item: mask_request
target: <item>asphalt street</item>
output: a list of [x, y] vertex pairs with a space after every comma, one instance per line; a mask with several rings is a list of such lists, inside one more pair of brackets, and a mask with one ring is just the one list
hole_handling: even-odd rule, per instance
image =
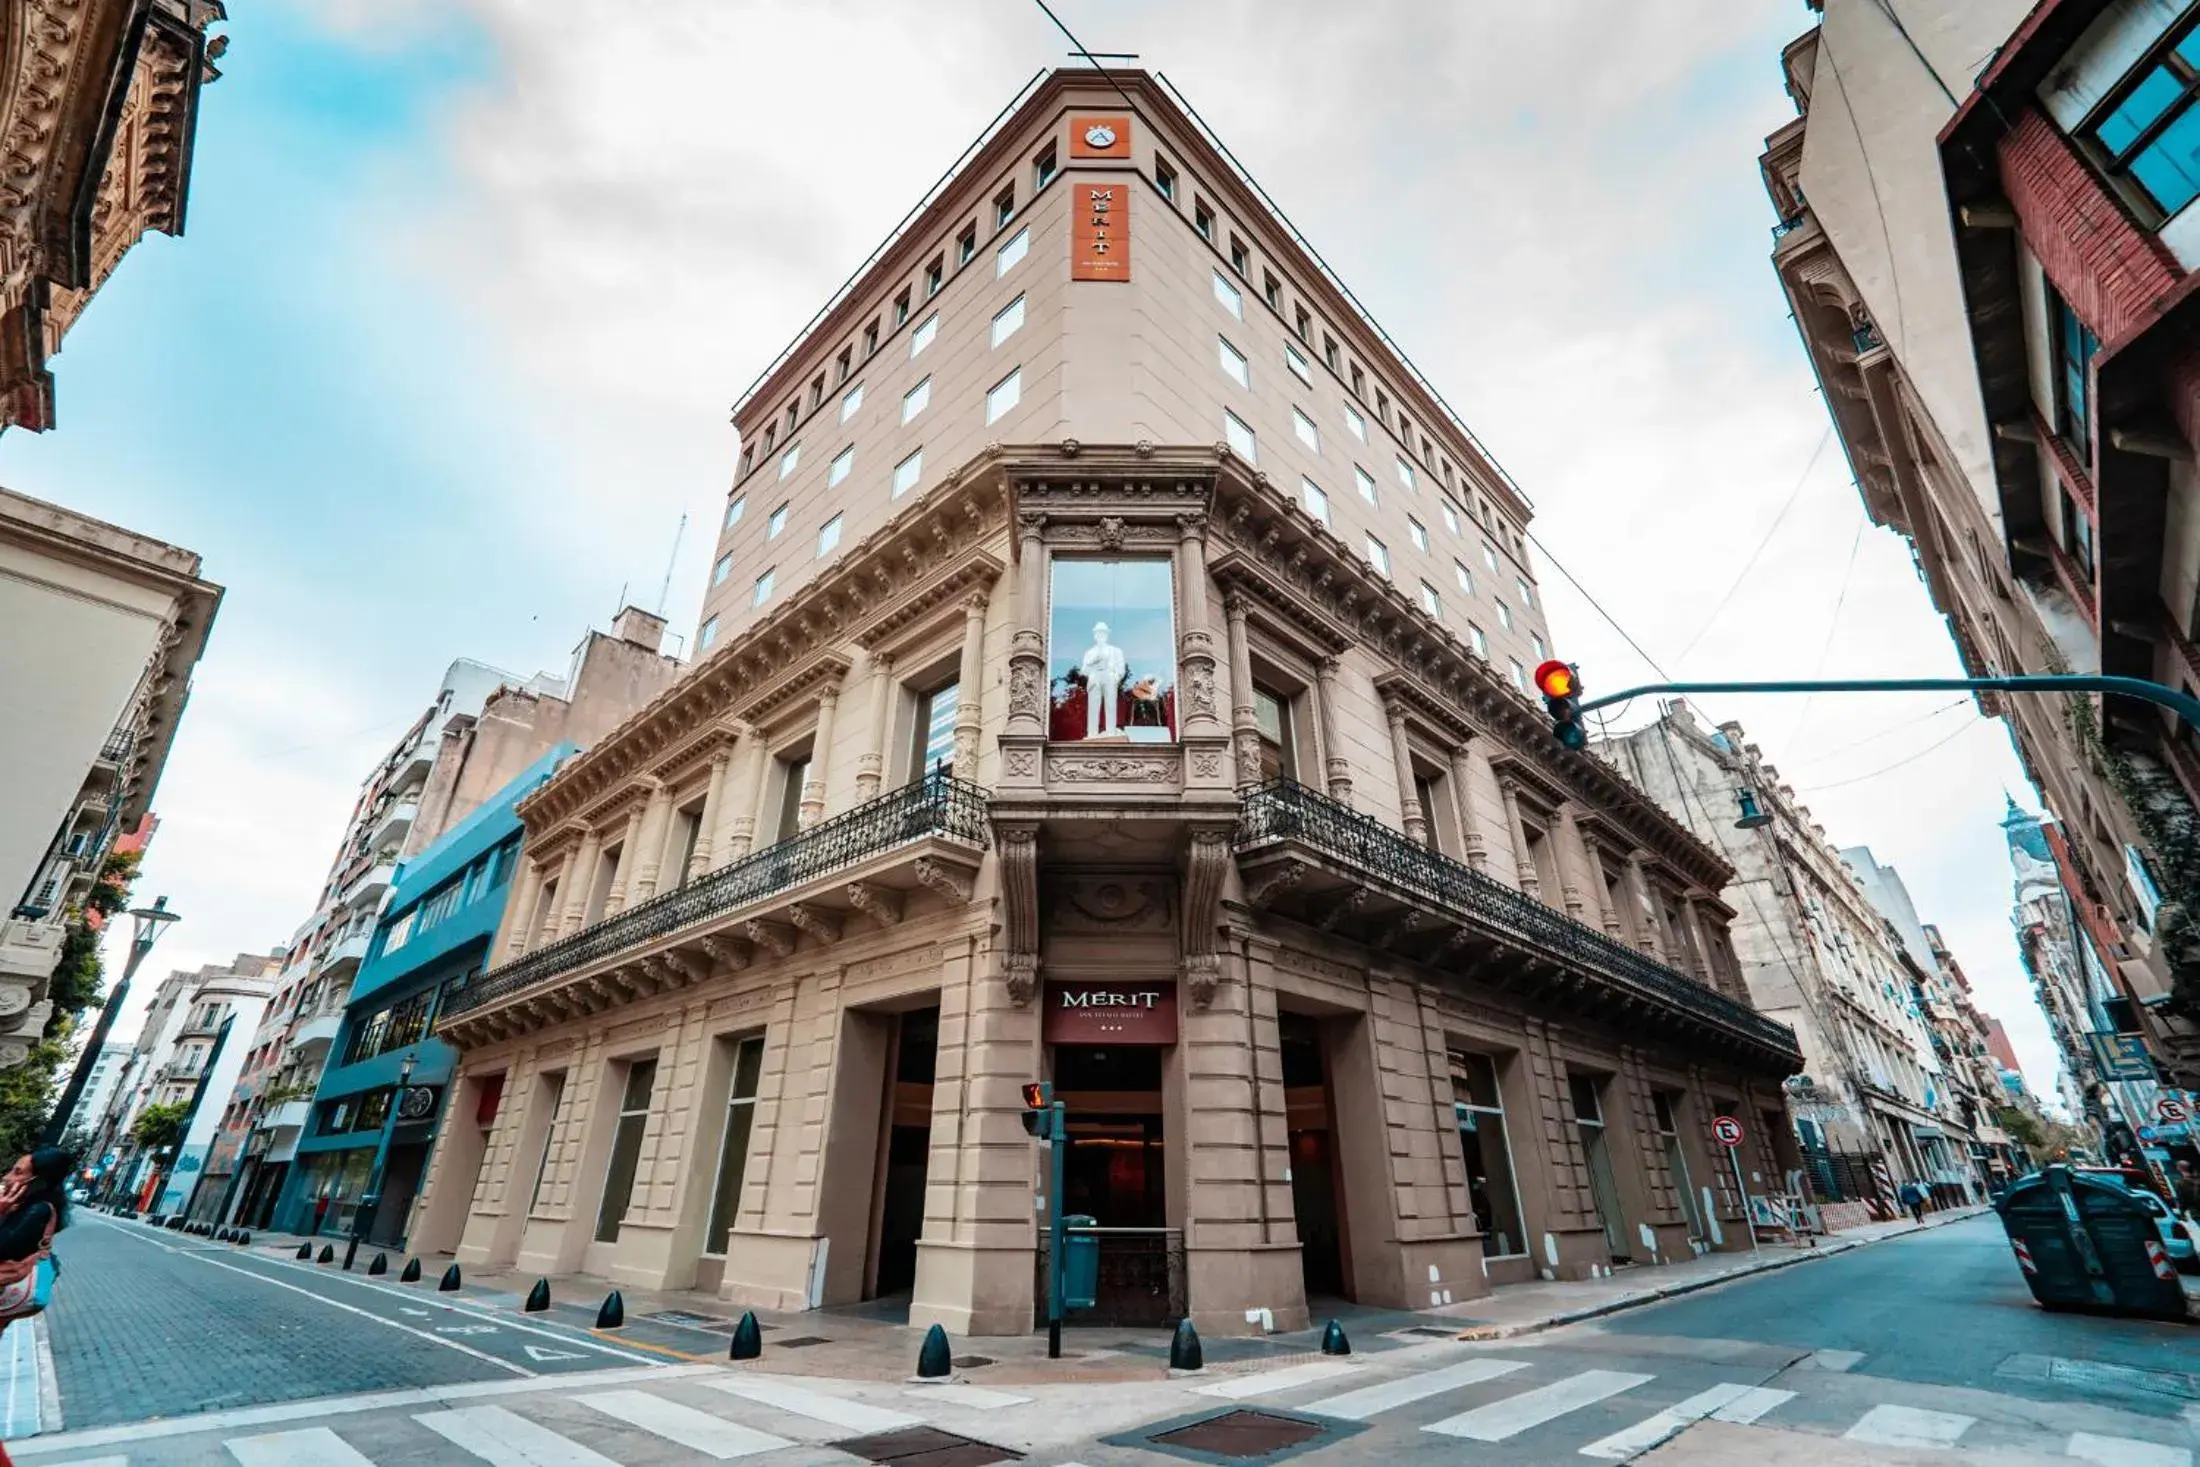
[[[2031, 1303], [1991, 1217], [1884, 1242], [1583, 1325], [1495, 1345], [1436, 1339], [1408, 1330], [1361, 1341], [1348, 1359], [1305, 1354], [1244, 1361], [1176, 1379], [1017, 1384], [975, 1367], [954, 1385], [808, 1379], [699, 1363], [634, 1364], [584, 1332], [553, 1324], [532, 1342], [554, 1349], [599, 1345], [588, 1358], [528, 1365], [509, 1312], [491, 1314], [501, 1334], [458, 1337], [502, 1366], [423, 1337], [457, 1315], [408, 1316], [418, 1294], [389, 1293], [397, 1313], [331, 1321], [328, 1309], [374, 1292], [310, 1266], [219, 1257], [244, 1273], [220, 1271], [166, 1234], [156, 1244], [87, 1226], [75, 1246], [100, 1259], [139, 1259], [139, 1288], [213, 1286], [243, 1300], [224, 1332], [258, 1309], [340, 1341], [332, 1353], [373, 1352], [359, 1370], [387, 1383], [412, 1368], [432, 1373], [409, 1385], [305, 1400], [312, 1358], [286, 1364], [278, 1347], [252, 1357], [286, 1383], [289, 1402], [94, 1429], [72, 1412], [67, 1433], [10, 1445], [18, 1459], [130, 1467], [207, 1463], [304, 1467], [488, 1462], [495, 1467], [661, 1467], [754, 1458], [760, 1467], [822, 1467], [946, 1446], [943, 1467], [1021, 1458], [1044, 1467], [1155, 1467], [1172, 1462], [1504, 1464], [1617, 1461], [1852, 1467], [1922, 1464], [2090, 1462], [2110, 1467], [2192, 1467], [2200, 1429], [2200, 1328], [2040, 1314]], [[167, 1347], [169, 1369], [209, 1385], [230, 1379], [235, 1365], [188, 1341]], [[1231, 1456], [1232, 1426], [1267, 1441], [1295, 1432], [1305, 1440], [1258, 1457]], [[1070, 1349], [1104, 1368], [1108, 1331], [1076, 1332]], [[330, 1303], [275, 1287], [304, 1279]]]

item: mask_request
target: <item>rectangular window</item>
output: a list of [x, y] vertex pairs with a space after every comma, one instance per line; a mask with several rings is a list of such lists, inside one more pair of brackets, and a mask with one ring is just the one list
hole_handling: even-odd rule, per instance
[[860, 409], [863, 399], [863, 385], [859, 382], [849, 389], [841, 398], [839, 414], [839, 421], [844, 424]]
[[828, 471], [827, 487], [832, 488], [846, 480], [852, 470], [854, 450], [852, 446], [843, 449], [831, 462]]
[[1486, 635], [1479, 626], [1470, 623], [1469, 629], [1471, 645], [1476, 655], [1485, 660], [1489, 660], [1489, 648]]
[[812, 759], [805, 754], [779, 761], [781, 777], [779, 810], [775, 831], [775, 841], [784, 841], [799, 833], [802, 828], [801, 807]]
[[1306, 357], [1295, 348], [1286, 343], [1284, 351], [1287, 367], [1304, 382], [1312, 384], [1311, 366]]
[[953, 773], [955, 746], [955, 729], [959, 708], [958, 684], [951, 683], [917, 696], [913, 729], [910, 775], [913, 779], [937, 772]]
[[924, 277], [924, 293], [927, 298], [934, 296], [941, 288], [944, 277], [944, 260], [937, 257], [927, 266]]
[[1194, 216], [1195, 230], [1211, 244], [1213, 241], [1215, 219], [1213, 214], [1204, 201], [1195, 199]]
[[909, 356], [913, 359], [922, 353], [932, 342], [936, 336], [939, 322], [939, 314], [934, 312], [912, 332], [910, 339]]
[[1548, 658], [1547, 648], [1541, 633], [1530, 633], [1531, 650], [1538, 663]]
[[812, 382], [809, 389], [808, 410], [815, 411], [821, 404], [825, 388], [825, 378], [821, 372]]
[[775, 569], [766, 569], [754, 582], [752, 592], [752, 606], [760, 606], [766, 602], [772, 594], [775, 578]]
[[1218, 337], [1218, 358], [1221, 369], [1240, 387], [1249, 387], [1249, 372], [1247, 359], [1226, 338]]
[[863, 336], [863, 353], [866, 358], [874, 354], [877, 349], [880, 329], [878, 322], [875, 320], [866, 326]]
[[1350, 369], [1350, 389], [1354, 397], [1363, 402], [1366, 400], [1364, 372], [1355, 364]]
[[1230, 449], [1249, 462], [1257, 462], [1257, 445], [1253, 430], [1235, 415], [1225, 411], [1225, 429], [1226, 441]]
[[2089, 585], [2094, 584], [2096, 573], [2093, 532], [2090, 520], [2071, 495], [2067, 486], [2058, 484], [2058, 490], [2065, 552], [2076, 566], [2082, 579]]
[[1442, 608], [1440, 594], [1432, 584], [1424, 580], [1420, 584], [1420, 597], [1423, 608], [1432, 616], [1440, 616]]
[[1294, 328], [1297, 335], [1302, 341], [1310, 341], [1311, 329], [1311, 318], [1305, 308], [1295, 308], [1294, 321]]
[[1177, 181], [1177, 174], [1165, 161], [1155, 158], [1153, 178], [1157, 191], [1166, 199], [1174, 203]]
[[994, 200], [996, 230], [1002, 229], [1012, 220], [1015, 210], [1015, 193], [1014, 184], [1009, 184]]
[[1447, 499], [1441, 502], [1441, 511], [1447, 531], [1454, 536], [1461, 534], [1461, 515], [1457, 506]]
[[905, 393], [902, 403], [901, 421], [904, 425], [911, 421], [929, 405], [930, 379], [928, 375]]
[[1509, 604], [1500, 599], [1493, 598], [1498, 617], [1502, 627], [1507, 630], [1511, 630], [1513, 626], [1513, 615]]
[[1487, 1258], [1524, 1256], [1527, 1244], [1510, 1154], [1503, 1104], [1494, 1061], [1487, 1055], [1453, 1051], [1449, 1055], [1455, 1114], [1471, 1207]]
[[716, 1256], [724, 1256], [738, 1212], [763, 1060], [763, 1037], [750, 1035], [736, 1044], [726, 1117], [720, 1147], [709, 1222], [701, 1252]]
[[[2080, 135], [2096, 149], [2111, 175], [2136, 188], [2167, 220], [2200, 194], [2200, 38], [2200, 15], [2194, 15], [2166, 34], [2149, 61], [2121, 80], [2100, 109], [2082, 126]], [[2164, 5], [2159, 11], [2174, 11], [2176, 5]]]
[[2082, 461], [2091, 457], [2090, 415], [2090, 368], [2100, 342], [2057, 293], [2049, 290], [2048, 298], [2053, 324], [2052, 342], [2056, 368], [2056, 418], [2058, 431], [2076, 450]]
[[713, 568], [711, 583], [713, 588], [723, 584], [730, 574], [733, 558], [731, 551], [719, 557]]
[[706, 620], [699, 629], [697, 643], [698, 651], [708, 650], [714, 643], [718, 634], [720, 623], [719, 618], [714, 615]]
[[1326, 493], [1309, 478], [1302, 478], [1302, 498], [1309, 514], [1325, 526], [1331, 525], [1330, 505]]
[[630, 1201], [648, 1117], [649, 1105], [656, 1072], [656, 1060], [643, 1058], [626, 1064], [622, 1096], [594, 1236], [597, 1242], [615, 1242]]
[[1528, 692], [1528, 682], [1525, 668], [1517, 658], [1509, 659], [1509, 671], [1511, 679], [1517, 690], [1524, 694]]
[[845, 383], [852, 373], [853, 363], [853, 348], [844, 348], [836, 359], [836, 369], [835, 384]]
[[1364, 415], [1348, 403], [1343, 406], [1343, 414], [1349, 430], [1353, 436], [1363, 442], [1367, 441], [1368, 428]]
[[795, 443], [788, 446], [781, 456], [779, 461], [778, 476], [782, 481], [792, 474], [799, 465], [800, 443]]
[[1390, 558], [1386, 545], [1372, 534], [1368, 534], [1365, 541], [1366, 553], [1369, 563], [1381, 574], [1387, 577], [1390, 573]]
[[1025, 257], [1028, 252], [1030, 230], [1027, 225], [996, 249], [996, 279], [1001, 278]]
[[902, 459], [895, 467], [892, 479], [892, 494], [896, 499], [915, 486], [921, 477], [922, 465], [922, 454], [921, 449]]
[[755, 456], [755, 445], [751, 443], [743, 447], [740, 457], [737, 477], [745, 478], [753, 467]]
[[1242, 277], [1246, 275], [1250, 263], [1249, 251], [1242, 241], [1233, 235], [1229, 240], [1228, 257], [1232, 269]]
[[1462, 591], [1471, 595], [1474, 589], [1472, 574], [1468, 567], [1462, 562], [1454, 560], [1455, 580]]
[[1050, 144], [1033, 160], [1034, 191], [1044, 190], [1058, 174], [1057, 155], [1054, 145]]
[[1331, 372], [1335, 372], [1339, 369], [1340, 357], [1340, 352], [1335, 340], [1325, 334], [1323, 338], [1322, 348], [1325, 364]]
[[1516, 577], [1516, 586], [1521, 604], [1524, 609], [1532, 610], [1534, 606], [1533, 594], [1530, 584], [1523, 578]]
[[1294, 407], [1292, 411], [1293, 427], [1295, 436], [1312, 451], [1318, 454], [1320, 450], [1319, 432], [1314, 422], [1301, 411]]
[[1253, 693], [1260, 752], [1261, 776], [1264, 782], [1282, 778], [1296, 778], [1295, 750], [1291, 724], [1290, 700], [1256, 684]]
[[1409, 535], [1416, 549], [1426, 553], [1430, 548], [1427, 531], [1420, 521], [1408, 516]]
[[1490, 571], [1495, 572], [1499, 569], [1498, 554], [1494, 546], [1489, 541], [1484, 541], [1482, 546], [1483, 556], [1486, 566]]
[[821, 527], [817, 539], [817, 554], [821, 559], [835, 549], [841, 540], [843, 516], [836, 514]]
[[976, 226], [973, 224], [966, 227], [957, 240], [956, 254], [958, 267], [968, 264], [974, 257], [977, 245]]
[[894, 324], [897, 328], [908, 320], [911, 309], [911, 299], [909, 290], [905, 289], [895, 298], [893, 313]]
[[1417, 491], [1417, 481], [1414, 467], [1405, 458], [1400, 457], [1395, 460], [1397, 476], [1401, 484], [1410, 492]]
[[1269, 307], [1280, 312], [1282, 303], [1282, 285], [1273, 274], [1264, 272], [1263, 289], [1264, 299]]
[[1212, 276], [1212, 288], [1215, 299], [1234, 317], [1242, 319], [1242, 296], [1238, 289], [1217, 269]]
[[1174, 742], [1177, 720], [1173, 566], [1166, 556], [1098, 560], [1059, 558], [1052, 561], [1048, 628], [1049, 738], [1057, 741]]
[[1020, 402], [1021, 376], [1020, 367], [1015, 369], [989, 390], [986, 396], [986, 423], [992, 424], [1016, 406]]
[[1025, 297], [1020, 295], [992, 317], [990, 339], [991, 346], [996, 348], [1022, 327], [1025, 316]]
[[1376, 481], [1365, 471], [1355, 464], [1353, 472], [1355, 483], [1360, 497], [1366, 502], [1372, 505], [1379, 504], [1379, 496]]
[[776, 539], [784, 530], [787, 520], [789, 508], [788, 504], [782, 503], [773, 510], [767, 521], [767, 540]]

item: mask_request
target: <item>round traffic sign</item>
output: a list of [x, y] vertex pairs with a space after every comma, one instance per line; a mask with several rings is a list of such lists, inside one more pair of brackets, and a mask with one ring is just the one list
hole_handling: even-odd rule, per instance
[[2189, 1120], [2191, 1114], [2182, 1100], [2164, 1096], [2157, 1101], [2157, 1109], [2159, 1120], [2165, 1124], [2181, 1124]]
[[1744, 1136], [1743, 1125], [1736, 1118], [1724, 1115], [1715, 1117], [1711, 1128], [1714, 1139], [1723, 1146], [1730, 1148], [1737, 1147], [1742, 1143]]

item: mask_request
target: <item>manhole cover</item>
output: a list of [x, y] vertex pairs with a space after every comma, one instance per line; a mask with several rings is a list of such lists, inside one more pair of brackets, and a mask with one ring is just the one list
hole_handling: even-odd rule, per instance
[[951, 1364], [957, 1369], [972, 1369], [990, 1365], [996, 1362], [993, 1358], [980, 1355], [967, 1354], [962, 1356], [952, 1357]]
[[724, 1327], [733, 1322], [727, 1318], [674, 1309], [651, 1312], [641, 1316], [650, 1320], [693, 1327]]
[[832, 1342], [827, 1337], [807, 1336], [798, 1336], [775, 1342], [778, 1347], [785, 1348], [799, 1348]]
[[1237, 1409], [1150, 1437], [1151, 1442], [1230, 1458], [1245, 1459], [1263, 1457], [1304, 1443], [1323, 1434], [1326, 1428], [1316, 1423], [1259, 1411]]
[[834, 1443], [834, 1447], [873, 1463], [904, 1467], [985, 1467], [989, 1464], [1020, 1459], [1020, 1453], [927, 1426], [917, 1426]]

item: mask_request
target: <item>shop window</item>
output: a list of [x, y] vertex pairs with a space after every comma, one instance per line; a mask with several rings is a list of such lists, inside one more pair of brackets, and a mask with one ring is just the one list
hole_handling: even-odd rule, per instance
[[599, 1242], [615, 1242], [630, 1201], [648, 1117], [648, 1111], [657, 1066], [654, 1058], [633, 1061], [627, 1065], [608, 1169], [593, 1238]]
[[732, 1078], [714, 1188], [712, 1209], [702, 1251], [713, 1256], [724, 1256], [739, 1207], [762, 1065], [763, 1040], [761, 1035], [741, 1039], [736, 1048]]
[[910, 778], [915, 779], [936, 771], [952, 773], [955, 749], [955, 729], [959, 708], [959, 692], [957, 683], [951, 683], [917, 695], [911, 753]]
[[1255, 684], [1254, 702], [1260, 749], [1261, 776], [1265, 782], [1279, 778], [1296, 779], [1297, 771], [1290, 699]]
[[1510, 1154], [1504, 1110], [1495, 1061], [1485, 1054], [1451, 1051], [1448, 1055], [1454, 1098], [1454, 1112], [1467, 1179], [1470, 1207], [1484, 1241], [1484, 1257], [1519, 1257], [1528, 1250]]
[[1060, 741], [1117, 740], [1132, 742], [1173, 742], [1177, 723], [1172, 561], [1160, 558], [1112, 560], [1056, 560], [1052, 568], [1049, 630], [1050, 738]]

